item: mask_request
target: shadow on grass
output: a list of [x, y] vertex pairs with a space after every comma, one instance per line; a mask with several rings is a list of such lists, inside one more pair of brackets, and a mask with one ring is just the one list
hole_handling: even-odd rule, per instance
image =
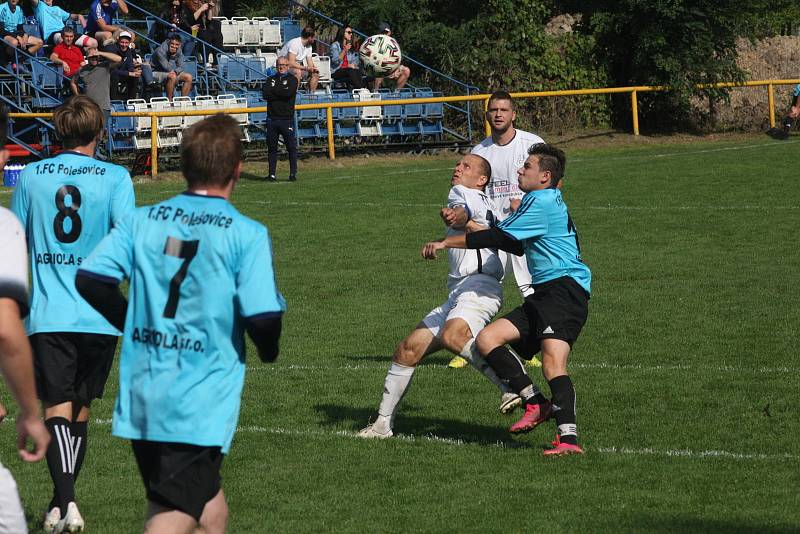
[[[798, 532], [798, 525], [780, 525], [776, 526], [760, 524], [758, 520], [740, 518], [727, 520], [711, 518], [689, 517], [666, 517], [662, 515], [647, 515], [639, 513], [621, 518], [610, 516], [601, 519], [597, 526], [597, 530], [626, 530], [629, 526], [638, 531], [657, 532], [714, 532], [737, 533], [782, 534], [794, 533]], [[605, 523], [605, 527], [601, 526]]]
[[[500, 446], [508, 448], [529, 448], [538, 446], [531, 443], [515, 440], [510, 436], [503, 425], [493, 426], [487, 426], [455, 420], [438, 419], [401, 413], [397, 415], [394, 428], [397, 437], [412, 436], [419, 438], [428, 437], [495, 447]], [[346, 427], [356, 432], [365, 426], [370, 420], [375, 418], [375, 407], [361, 408], [349, 406], [329, 404], [318, 404], [313, 408], [324, 417], [320, 424], [326, 426]], [[513, 418], [509, 418], [509, 425]]]

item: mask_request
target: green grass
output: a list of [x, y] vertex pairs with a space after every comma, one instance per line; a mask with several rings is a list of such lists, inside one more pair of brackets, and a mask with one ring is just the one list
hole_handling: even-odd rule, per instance
[[[455, 156], [386, 158], [302, 164], [298, 184], [265, 184], [247, 173], [233, 196], [242, 213], [267, 223], [272, 233], [278, 282], [289, 304], [279, 362], [262, 366], [251, 349], [239, 429], [222, 472], [231, 512], [230, 532], [335, 532], [710, 531], [790, 532], [800, 530], [800, 459], [796, 345], [800, 311], [796, 301], [800, 183], [797, 179], [798, 143], [754, 139], [657, 146], [570, 150], [564, 194], [580, 233], [583, 252], [594, 278], [589, 320], [570, 360], [578, 397], [578, 425], [586, 456], [545, 460], [541, 454], [555, 430], [551, 424], [523, 437], [510, 437], [504, 430], [513, 420], [498, 413], [499, 395], [474, 370], [448, 370], [449, 354], [433, 354], [419, 369], [396, 422], [397, 440], [361, 442], [354, 434], [375, 414], [392, 349], [425, 313], [445, 299], [446, 261], [426, 262], [418, 256], [422, 243], [443, 233], [436, 209], [443, 204]], [[118, 379], [112, 375], [105, 400], [95, 403], [89, 453], [76, 490], [89, 532], [140, 532], [144, 510], [143, 491], [128, 444], [110, 436], [110, 420]], [[13, 425], [0, 425], [0, 457], [16, 476], [33, 531], [49, 499], [49, 479], [45, 465], [22, 465], [13, 450]], [[182, 190], [178, 181], [137, 185], [138, 204], [152, 203]], [[505, 310], [520, 303], [509, 284]], [[263, 176], [263, 164], [246, 169]]]

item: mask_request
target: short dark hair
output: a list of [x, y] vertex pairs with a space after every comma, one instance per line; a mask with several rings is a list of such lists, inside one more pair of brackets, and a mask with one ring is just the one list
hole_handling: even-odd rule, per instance
[[175, 41], [182, 42], [183, 40], [182, 36], [179, 33], [175, 32], [170, 34], [169, 33], [167, 40], [170, 41]]
[[551, 172], [551, 180], [550, 187], [556, 187], [564, 174], [566, 162], [566, 155], [562, 150], [552, 145], [544, 143], [537, 143], [528, 148], [528, 156], [537, 156], [540, 170]]
[[487, 106], [491, 104], [495, 100], [507, 100], [511, 102], [512, 111], [514, 106], [513, 103], [513, 99], [507, 91], [503, 90], [499, 90], [492, 93], [488, 99]]
[[66, 26], [61, 30], [62, 36], [67, 33], [75, 35], [75, 33], [76, 33], [74, 28], [70, 26]]
[[478, 171], [483, 175], [487, 176], [487, 184], [491, 181], [492, 175], [492, 171], [491, 166], [488, 160], [481, 156], [477, 154], [471, 153], [467, 155], [477, 158], [479, 161], [479, 166]]
[[301, 38], [308, 38], [314, 36], [315, 36], [316, 32], [315, 28], [311, 25], [307, 25], [302, 29], [301, 34]]
[[53, 124], [65, 150], [88, 145], [98, 137], [104, 128], [104, 116], [98, 105], [86, 95], [78, 95], [70, 98], [53, 112]]
[[190, 187], [208, 185], [224, 187], [234, 178], [234, 173], [243, 156], [243, 147], [241, 141], [241, 131], [239, 125], [230, 115], [216, 114], [192, 125], [185, 133], [182, 140], [180, 149], [181, 159], [180, 168]]

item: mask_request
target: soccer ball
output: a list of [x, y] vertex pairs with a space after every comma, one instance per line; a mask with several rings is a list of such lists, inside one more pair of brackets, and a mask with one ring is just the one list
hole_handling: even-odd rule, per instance
[[364, 70], [369, 75], [379, 77], [384, 77], [389, 75], [395, 71], [401, 64], [402, 57], [400, 48], [396, 40], [388, 35], [378, 34], [370, 37], [366, 39], [360, 48], [359, 53]]

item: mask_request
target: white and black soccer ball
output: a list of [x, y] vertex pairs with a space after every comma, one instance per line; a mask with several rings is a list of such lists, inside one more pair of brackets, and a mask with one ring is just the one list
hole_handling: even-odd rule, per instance
[[370, 37], [365, 40], [361, 46], [359, 52], [360, 58], [364, 71], [369, 75], [379, 77], [384, 77], [389, 75], [395, 71], [400, 65], [402, 60], [402, 56], [400, 48], [396, 40], [388, 35], [378, 34]]

